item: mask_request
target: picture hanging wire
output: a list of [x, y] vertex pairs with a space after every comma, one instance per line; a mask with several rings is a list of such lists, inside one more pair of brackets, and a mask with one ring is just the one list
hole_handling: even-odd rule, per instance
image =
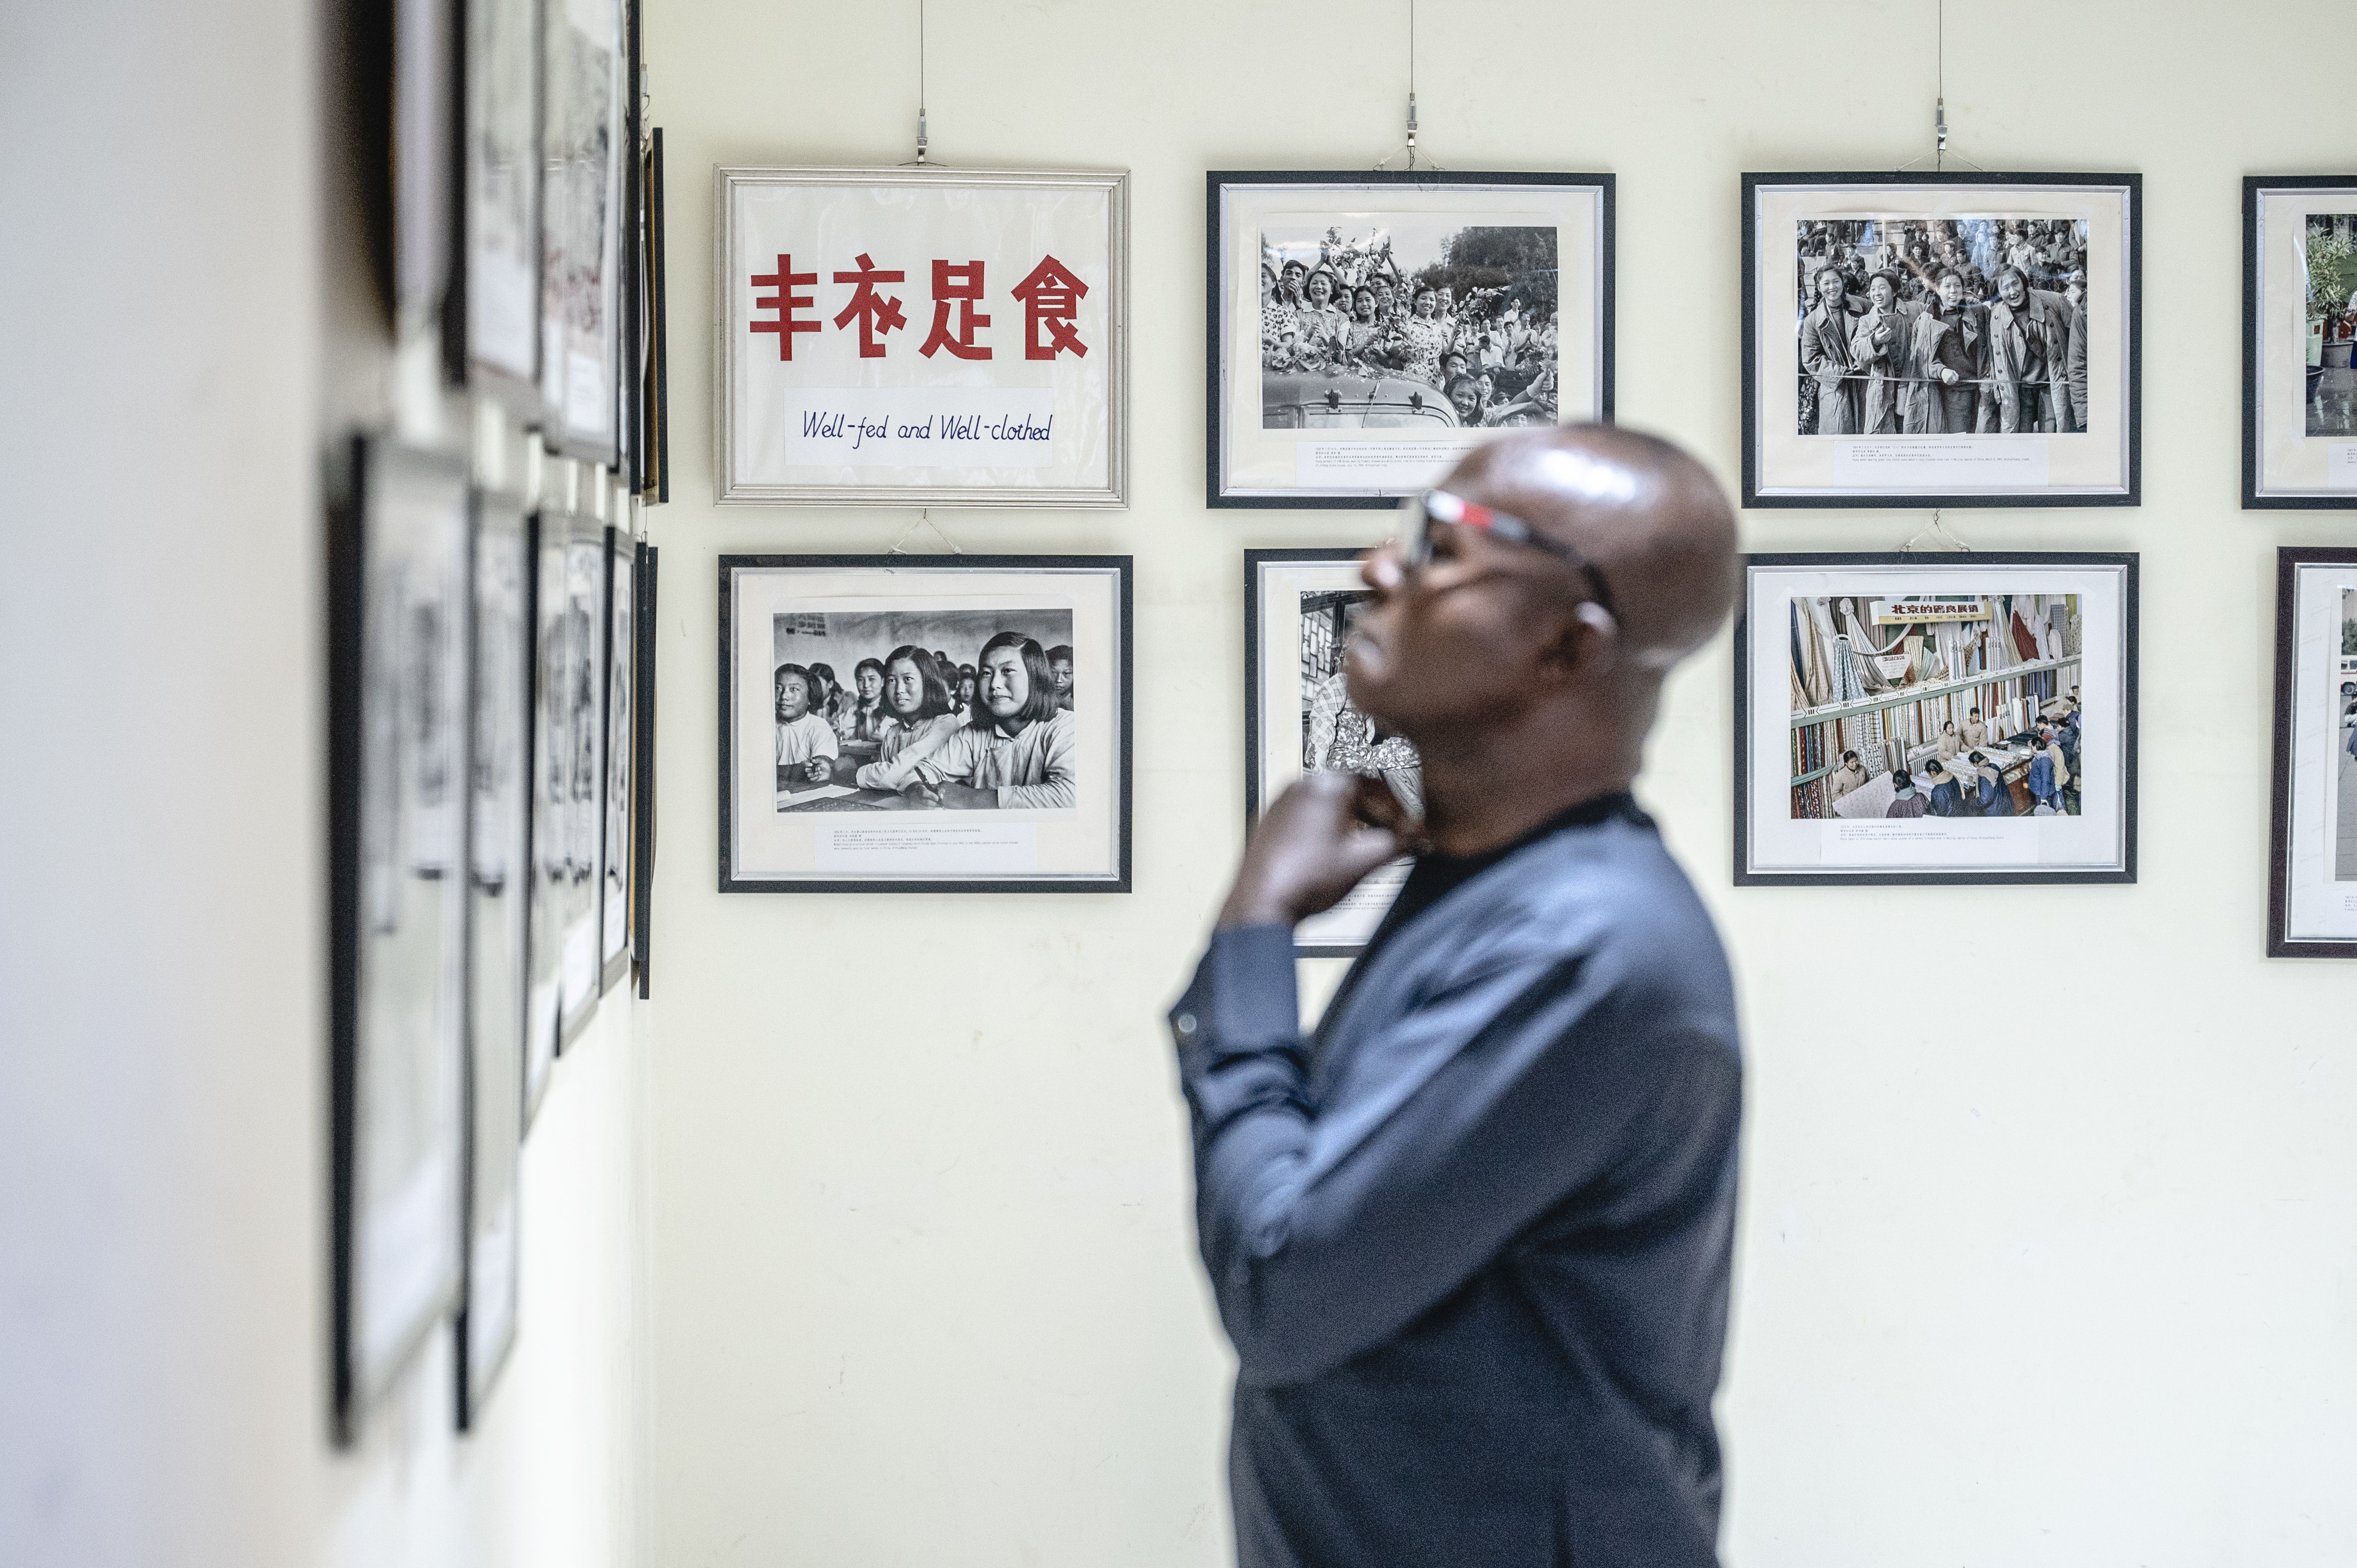
[[927, 0], [919, 0], [920, 18], [920, 95], [915, 158], [900, 166], [927, 165], [929, 144], [927, 115], [926, 67]]
[[[1934, 162], [1935, 172], [1943, 170], [1945, 156], [1949, 156], [1949, 133], [1944, 106], [1944, 0], [1935, 0], [1935, 73], [1934, 151], [1931, 156]], [[1919, 157], [1900, 166], [1897, 172], [1904, 172], [1920, 165], [1923, 158]], [[1960, 161], [1977, 170], [1982, 166], [1958, 156]]]
[[[1418, 137], [1418, 114], [1415, 79], [1415, 0], [1407, 0], [1407, 19], [1408, 93], [1405, 129], [1405, 168], [1413, 170], [1419, 166]], [[1379, 161], [1373, 167], [1383, 171], [1400, 153], [1395, 151]], [[1425, 156], [1423, 166], [1437, 170], [1443, 167], [1436, 161]]]
[[1933, 509], [1930, 524], [1911, 536], [1900, 546], [1899, 553], [1902, 555], [1921, 553], [1956, 552], [1972, 553], [1974, 547], [1943, 527], [1940, 509]]
[[937, 525], [931, 523], [929, 510], [920, 510], [920, 519], [907, 527], [889, 548], [888, 554], [915, 553], [903, 548], [908, 539], [920, 529], [928, 529], [954, 554], [963, 554], [963, 550]]

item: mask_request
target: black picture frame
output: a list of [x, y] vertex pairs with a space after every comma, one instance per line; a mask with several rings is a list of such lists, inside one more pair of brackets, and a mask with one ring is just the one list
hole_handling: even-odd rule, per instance
[[[1747, 508], [1822, 509], [2043, 508], [2141, 505], [2141, 328], [2142, 176], [2138, 173], [2048, 173], [1974, 171], [1843, 171], [1745, 173], [1741, 177], [1742, 450], [1742, 505]], [[1817, 490], [1789, 494], [1762, 484], [1761, 432], [1759, 192], [1767, 188], [1818, 186], [2091, 188], [2123, 191], [2127, 220], [2125, 279], [2125, 485], [2115, 493], [2057, 493], [2047, 490], [1985, 490], [1948, 493], [1912, 490], [1875, 492]]]
[[[891, 555], [722, 554], [718, 560], [718, 891], [730, 894], [1129, 893], [1132, 889], [1132, 812], [1134, 717], [1134, 557], [1127, 555]], [[761, 878], [738, 875], [735, 864], [734, 739], [737, 687], [732, 645], [735, 612], [732, 578], [740, 570], [800, 569], [910, 575], [911, 571], [964, 573], [1087, 572], [1113, 575], [1115, 602], [1113, 631], [1117, 721], [1114, 749], [1114, 869], [1107, 875], [1028, 876], [1014, 880], [989, 876], [893, 879]]]
[[601, 680], [604, 786], [600, 812], [599, 908], [600, 992], [610, 990], [630, 973], [634, 951], [629, 923], [631, 909], [632, 818], [635, 808], [635, 703], [638, 691], [634, 665], [638, 647], [636, 541], [626, 528], [609, 524], [606, 531], [607, 570], [604, 666]]
[[[1264, 775], [1265, 727], [1276, 722], [1263, 702], [1268, 670], [1264, 646], [1269, 629], [1265, 595], [1266, 568], [1293, 565], [1354, 569], [1368, 553], [1363, 545], [1250, 549], [1244, 552], [1244, 823], [1248, 843], [1274, 793]], [[1297, 957], [1346, 959], [1359, 957], [1383, 912], [1371, 901], [1361, 907], [1350, 899], [1326, 918], [1303, 922], [1295, 931], [1294, 950]], [[1369, 893], [1380, 884], [1371, 879], [1355, 893]], [[1390, 901], [1388, 895], [1381, 901], [1386, 909]]]
[[[539, 0], [466, 0], [457, 31], [460, 53], [456, 228], [459, 252], [453, 265], [443, 328], [446, 373], [450, 381], [491, 399], [525, 421], [537, 421], [541, 412], [540, 371], [543, 239], [541, 231], [541, 92], [544, 66]], [[501, 356], [490, 345], [491, 278], [500, 260], [491, 219], [504, 195], [522, 207], [523, 256], [510, 259], [525, 269], [522, 354]], [[513, 169], [497, 169], [500, 151], [518, 157]]]
[[621, 0], [622, 73], [618, 134], [621, 212], [616, 247], [619, 272], [613, 338], [616, 456], [612, 466], [631, 494], [642, 489], [641, 406], [644, 307], [644, 74], [640, 0]]
[[533, 658], [529, 827], [531, 890], [528, 920], [527, 997], [523, 1114], [527, 1133], [544, 1098], [558, 1052], [562, 1012], [563, 946], [567, 905], [566, 822], [569, 800], [562, 780], [562, 758], [570, 755], [570, 704], [562, 700], [569, 660], [565, 575], [571, 524], [567, 513], [545, 504], [532, 518]]
[[[2346, 191], [2351, 213], [2357, 213], [2357, 173], [2343, 175], [2296, 176], [2246, 176], [2243, 182], [2242, 266], [2243, 270], [2242, 506], [2244, 510], [2357, 510], [2357, 489], [2337, 491], [2305, 489], [2272, 489], [2266, 484], [2264, 377], [2265, 370], [2265, 256], [2261, 253], [2264, 199], [2277, 192]], [[2316, 394], [2313, 385], [2304, 389], [2302, 434], [2305, 437], [2306, 401]], [[2347, 441], [2357, 445], [2357, 431], [2351, 432]]]
[[1374, 193], [1387, 189], [1426, 189], [1454, 186], [1492, 186], [1596, 189], [1599, 195], [1598, 423], [1611, 423], [1615, 416], [1617, 198], [1614, 174], [1530, 171], [1359, 170], [1213, 170], [1206, 174], [1206, 505], [1215, 509], [1379, 510], [1395, 505], [1405, 489], [1378, 494], [1304, 493], [1292, 495], [1231, 493], [1225, 483], [1226, 323], [1222, 285], [1223, 194], [1232, 188], [1256, 186], [1357, 186]]
[[637, 756], [632, 830], [632, 960], [637, 978], [637, 994], [641, 1000], [651, 997], [652, 881], [655, 857], [656, 693], [658, 547], [641, 542], [636, 557], [640, 581], [636, 628], [639, 646], [634, 670], [639, 690], [635, 708], [634, 745]]
[[[2297, 655], [2300, 571], [2309, 566], [2346, 566], [2357, 577], [2357, 547], [2283, 546], [2277, 549], [2271, 786], [2269, 897], [2266, 951], [2269, 958], [2357, 958], [2357, 934], [2343, 940], [2291, 937], [2287, 933], [2291, 923], [2295, 754], [2295, 717], [2298, 706]], [[2344, 685], [2357, 677], [2342, 657]]]
[[[2119, 885], [2136, 881], [2140, 595], [2138, 553], [2113, 552], [1973, 552], [1930, 555], [1902, 553], [1815, 552], [1749, 553], [1743, 557], [1743, 585], [1735, 619], [1732, 880], [1738, 886]], [[1751, 869], [1750, 810], [1752, 795], [1750, 619], [1753, 574], [1763, 567], [1854, 568], [1914, 572], [1945, 567], [1968, 575], [1983, 568], [2020, 566], [2122, 570], [2122, 685], [2121, 864], [2116, 870], [1869, 870], [1799, 873]]]
[[[368, 1411], [457, 1303], [464, 1262], [465, 1043], [473, 518], [464, 462], [377, 436], [353, 439], [328, 520], [328, 593], [330, 964], [331, 1384], [336, 1440], [353, 1442]], [[445, 1197], [418, 1210], [434, 1228], [431, 1255], [417, 1252], [407, 1197], [442, 1185]], [[412, 1275], [389, 1283], [370, 1278], [369, 1259], [404, 1265]], [[397, 1171], [380, 1168], [377, 1151], [409, 1163]], [[377, 1217], [388, 1229], [375, 1246], [367, 1233]]]
[[474, 708], [469, 798], [467, 1127], [465, 1266], [453, 1328], [456, 1416], [459, 1431], [472, 1429], [515, 1340], [519, 1245], [519, 1157], [522, 1135], [529, 948], [533, 549], [531, 527], [520, 497], [478, 490], [475, 497], [472, 665]]
[[642, 291], [645, 315], [643, 379], [640, 395], [641, 424], [639, 446], [642, 456], [638, 488], [641, 499], [651, 504], [668, 503], [670, 497], [667, 389], [668, 359], [662, 128], [657, 126], [649, 132], [644, 174], [645, 280]]

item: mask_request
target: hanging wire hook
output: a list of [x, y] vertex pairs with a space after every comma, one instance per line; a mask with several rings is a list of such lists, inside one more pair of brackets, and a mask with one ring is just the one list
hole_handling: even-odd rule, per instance
[[926, 78], [926, 0], [919, 0], [920, 15], [920, 99], [915, 158], [900, 166], [927, 165], [929, 146]]
[[[1941, 510], [1934, 508], [1930, 524], [1909, 538], [1900, 547], [1899, 552], [1901, 555], [1919, 553], [1973, 553], [1973, 547], [1958, 536], [1943, 529]], [[1919, 551], [1919, 542], [1928, 542]]]
[[[1415, 0], [1408, 0], [1408, 97], [1405, 127], [1405, 169], [1415, 170], [1420, 166], [1437, 170], [1444, 166], [1427, 156], [1420, 156], [1417, 145], [1419, 126], [1415, 78]], [[1373, 165], [1376, 171], [1386, 170], [1394, 159], [1401, 156], [1398, 149]]]
[[931, 523], [929, 509], [920, 510], [920, 519], [907, 527], [888, 549], [888, 553], [896, 555], [913, 553], [903, 548], [908, 539], [922, 529], [930, 530], [952, 554], [963, 554], [962, 548], [937, 525]]

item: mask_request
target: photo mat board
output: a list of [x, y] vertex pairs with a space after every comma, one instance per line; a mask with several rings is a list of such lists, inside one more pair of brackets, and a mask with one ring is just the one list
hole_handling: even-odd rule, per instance
[[[1331, 547], [1245, 552], [1246, 697], [1245, 702], [1245, 818], [1249, 831], [1287, 787], [1309, 771], [1330, 768], [1383, 779], [1410, 811], [1422, 813], [1421, 760], [1405, 738], [1388, 735], [1350, 703], [1342, 672], [1351, 626], [1368, 594], [1359, 576], [1361, 551]], [[1400, 890], [1413, 864], [1405, 857], [1371, 874], [1333, 908], [1300, 923], [1294, 933], [1297, 957], [1351, 957], [1361, 951]]]
[[1936, 555], [1829, 553], [1748, 555], [1737, 636], [1735, 881], [1740, 886], [2133, 882], [2136, 878], [2137, 557], [2121, 553], [2015, 553]]
[[1744, 505], [1764, 507], [1923, 507], [2136, 505], [2140, 499], [2140, 175], [1753, 173], [1744, 175]]
[[531, 707], [533, 653], [531, 533], [521, 500], [511, 495], [478, 491], [475, 498], [472, 691], [468, 875], [467, 1259], [455, 1330], [459, 1428], [471, 1428], [513, 1342], [519, 1247], [518, 1167], [522, 1133], [530, 865]]
[[619, 364], [626, 205], [624, 74], [628, 51], [624, 8], [619, 0], [543, 0], [541, 364], [544, 440], [558, 453], [612, 467], [621, 456]]
[[[600, 860], [605, 809], [605, 725], [608, 560], [605, 526], [591, 516], [577, 511], [567, 515], [563, 584], [566, 659], [559, 699], [568, 710], [565, 733], [563, 832], [565, 890], [561, 946], [560, 1050], [585, 1029], [602, 993], [599, 938], [602, 874]], [[585, 483], [604, 484], [604, 477], [593, 470], [582, 477]]]
[[955, 170], [927, 166], [892, 168], [720, 168], [716, 173], [716, 400], [720, 504], [1115, 508], [1127, 505], [1127, 174], [1120, 171]]
[[2244, 291], [2243, 505], [2247, 509], [2357, 509], [2357, 370], [2351, 366], [2357, 347], [2357, 175], [2308, 177], [2249, 177], [2244, 181]]
[[2278, 553], [2268, 953], [2272, 957], [2357, 957], [2357, 548], [2283, 547]]
[[1611, 420], [1613, 410], [1614, 177], [1610, 175], [1419, 171], [1214, 171], [1207, 176], [1207, 503], [1214, 507], [1378, 508], [1433, 484], [1468, 451], [1512, 425]]
[[455, 380], [488, 392], [528, 418], [540, 411], [541, 214], [540, 100], [542, 57], [538, 0], [472, 0], [465, 8], [462, 253], [454, 295], [457, 321], [446, 338]]
[[571, 524], [567, 513], [544, 505], [532, 520], [533, 660], [529, 812], [530, 863], [524, 1072], [524, 1122], [527, 1130], [544, 1094], [557, 1052], [565, 979], [565, 939], [570, 888], [566, 854], [569, 806], [572, 706], [566, 696], [571, 665], [565, 580]]
[[1125, 556], [722, 556], [721, 563], [720, 891], [1129, 891], [1131, 558]]
[[628, 974], [632, 953], [630, 928], [636, 748], [635, 705], [638, 689], [634, 667], [639, 640], [636, 624], [637, 543], [626, 530], [610, 524], [607, 531], [608, 571], [606, 660], [604, 686], [605, 776], [599, 864], [601, 990], [609, 988]]
[[470, 511], [466, 470], [459, 462], [376, 439], [355, 443], [346, 504], [338, 509], [331, 537], [332, 1135], [335, 1394], [339, 1438], [351, 1441], [364, 1412], [457, 1300], [465, 1250], [460, 1223], [464, 1173], [469, 732]]

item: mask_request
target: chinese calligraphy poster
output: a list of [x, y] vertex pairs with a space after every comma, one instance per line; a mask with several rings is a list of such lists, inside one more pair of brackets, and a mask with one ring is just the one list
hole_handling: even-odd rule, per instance
[[721, 501], [746, 505], [799, 502], [1108, 507], [1125, 505], [1125, 174], [904, 170], [721, 170]]

